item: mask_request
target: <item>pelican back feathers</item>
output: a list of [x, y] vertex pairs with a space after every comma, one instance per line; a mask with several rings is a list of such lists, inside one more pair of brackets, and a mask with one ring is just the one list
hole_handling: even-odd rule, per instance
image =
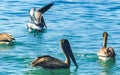
[[64, 68], [65, 69], [69, 68], [69, 65], [66, 64], [60, 60], [56, 58], [52, 57], [48, 55], [44, 55], [44, 56], [39, 57], [34, 61], [32, 62], [32, 66], [38, 66], [48, 69], [59, 69]]

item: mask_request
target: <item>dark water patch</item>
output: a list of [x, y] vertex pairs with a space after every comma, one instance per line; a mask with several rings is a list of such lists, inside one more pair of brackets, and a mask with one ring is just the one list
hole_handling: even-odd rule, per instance
[[0, 20], [6, 21], [10, 19], [5, 18], [1, 18]]

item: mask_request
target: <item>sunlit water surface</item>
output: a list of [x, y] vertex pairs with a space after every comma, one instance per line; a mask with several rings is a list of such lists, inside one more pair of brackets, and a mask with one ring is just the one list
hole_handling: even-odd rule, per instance
[[[0, 3], [0, 32], [6, 32], [11, 34], [16, 38], [16, 42], [12, 45], [0, 45], [0, 75], [119, 75], [120, 73], [120, 50], [119, 52], [120, 46], [120, 0], [66, 0], [14, 0], [1, 0]], [[70, 69], [66, 70], [55, 70], [57, 71], [49, 70], [45, 70], [41, 68], [37, 68], [29, 66], [33, 60], [39, 56], [44, 55], [50, 55], [58, 58], [64, 61], [64, 56], [59, 46], [59, 42], [61, 38], [65, 38], [68, 39], [70, 43], [75, 57], [79, 67], [77, 70], [72, 62]], [[43, 32], [39, 33], [38, 37], [34, 37], [34, 34], [27, 31], [26, 24], [30, 21], [28, 12], [32, 7], [39, 8], [51, 2], [55, 2], [54, 6], [44, 14], [45, 21], [47, 26], [48, 26], [48, 29]], [[108, 37], [108, 46], [112, 46], [114, 49], [116, 53], [116, 60], [114, 61], [104, 62], [98, 59], [96, 54], [98, 51], [102, 46], [102, 35], [104, 31], [108, 32], [109, 36]]]

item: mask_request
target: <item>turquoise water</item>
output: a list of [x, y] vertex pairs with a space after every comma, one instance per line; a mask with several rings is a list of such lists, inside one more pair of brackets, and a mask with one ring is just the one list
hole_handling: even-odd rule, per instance
[[[120, 46], [120, 34], [119, 36], [120, 30], [120, 1], [118, 0], [106, 0], [108, 1], [102, 0], [50, 0], [46, 1], [42, 0], [35, 0], [37, 1], [31, 0], [25, 0], [27, 1], [21, 0], [17, 1], [13, 0], [1, 0], [0, 3], [0, 32], [6, 32], [12, 34], [16, 39], [16, 40], [15, 44], [11, 46], [7, 45], [0, 45], [0, 75], [119, 75], [120, 73], [120, 50], [119, 52]], [[79, 68], [77, 70], [72, 62], [70, 69], [66, 70], [57, 71], [45, 70], [41, 68], [37, 68], [29, 66], [32, 61], [39, 56], [44, 55], [50, 55], [58, 58], [64, 61], [64, 57], [62, 52], [59, 46], [59, 40], [63, 38], [64, 38], [68, 39], [71, 45], [72, 49], [73, 52], [78, 64]], [[44, 14], [45, 21], [48, 28], [47, 30], [41, 33], [36, 37], [34, 37], [34, 34], [27, 32], [26, 25], [29, 21], [28, 11], [33, 7], [39, 8], [51, 2], [55, 2], [55, 5], [48, 11]], [[103, 62], [99, 60], [98, 59], [96, 55], [98, 51], [102, 46], [102, 35], [104, 31], [107, 31], [109, 35], [108, 38], [108, 46], [112, 46], [114, 49], [116, 53], [116, 60], [115, 60], [108, 62]]]

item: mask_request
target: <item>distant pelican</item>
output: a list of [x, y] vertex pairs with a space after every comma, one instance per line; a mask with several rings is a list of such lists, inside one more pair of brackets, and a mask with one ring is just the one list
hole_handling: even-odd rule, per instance
[[66, 59], [64, 62], [54, 57], [47, 55], [46, 55], [39, 57], [32, 62], [32, 66], [39, 66], [43, 68], [50, 69], [68, 69], [70, 66], [71, 62], [70, 61], [70, 57], [74, 63], [77, 69], [78, 67], [78, 66], [75, 59], [73, 54], [68, 40], [67, 39], [63, 39], [60, 41], [60, 45], [62, 49], [65, 56], [65, 60]]
[[11, 35], [7, 33], [0, 33], [0, 44], [9, 44], [13, 42], [14, 42], [15, 38]]
[[30, 19], [30, 23], [27, 24], [27, 28], [29, 32], [35, 31], [36, 32], [40, 31], [44, 29], [45, 26], [47, 30], [47, 27], [44, 20], [43, 15], [49, 8], [50, 10], [51, 5], [52, 7], [54, 3], [49, 3], [49, 4], [41, 8], [36, 11], [35, 12], [35, 8], [32, 8], [29, 12]]
[[112, 47], [108, 47], [107, 49], [107, 40], [108, 34], [109, 33], [105, 32], [103, 34], [103, 47], [99, 50], [97, 54], [100, 60], [101, 59], [106, 60], [112, 57], [115, 57], [116, 55], [113, 48]]

